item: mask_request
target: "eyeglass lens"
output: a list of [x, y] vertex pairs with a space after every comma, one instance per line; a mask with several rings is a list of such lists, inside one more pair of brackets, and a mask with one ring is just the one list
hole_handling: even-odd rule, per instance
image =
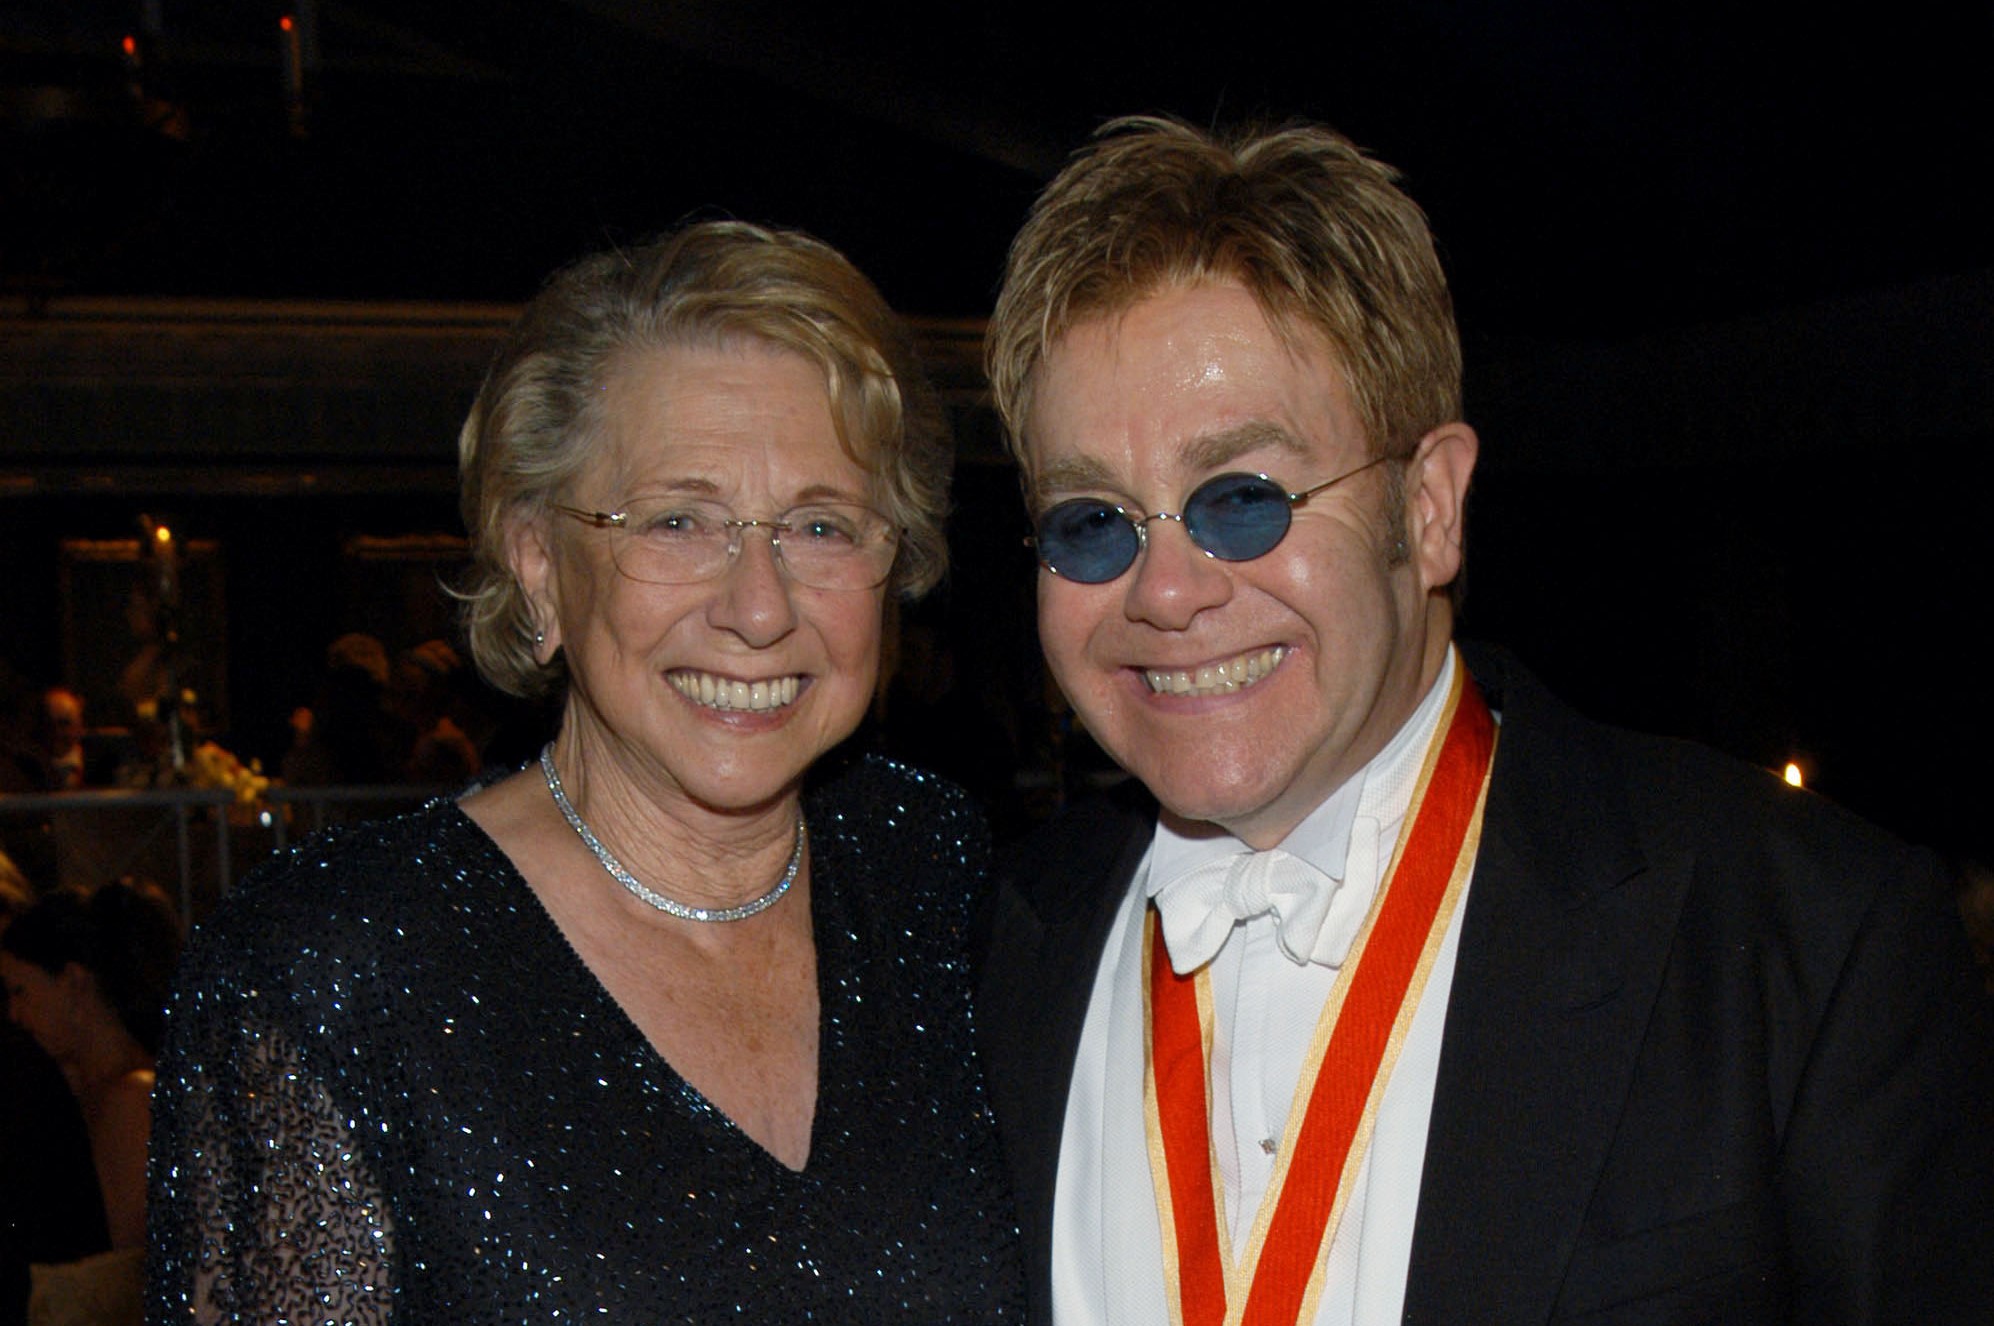
[[610, 546], [619, 570], [631, 579], [658, 584], [693, 583], [720, 575], [755, 529], [766, 531], [783, 568], [798, 583], [822, 589], [867, 589], [880, 583], [890, 570], [896, 543], [890, 526], [869, 509], [839, 503], [794, 508], [771, 520], [739, 520], [722, 505], [692, 501], [664, 505], [636, 504], [628, 512]]
[[[1231, 473], [1215, 477], [1194, 489], [1184, 502], [1181, 521], [1195, 545], [1222, 561], [1246, 561], [1262, 556], [1277, 547], [1291, 526], [1291, 497], [1281, 485], [1261, 474]], [[1128, 571], [1145, 540], [1139, 523], [1113, 502], [1084, 498], [1058, 503], [1041, 515], [1034, 538], [1042, 561], [1057, 575], [1082, 583], [1106, 583]]]

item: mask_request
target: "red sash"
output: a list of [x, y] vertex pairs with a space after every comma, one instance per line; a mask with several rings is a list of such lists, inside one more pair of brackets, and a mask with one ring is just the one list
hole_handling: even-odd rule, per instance
[[1173, 973], [1153, 909], [1146, 930], [1145, 955], [1151, 974], [1145, 1004], [1150, 1049], [1146, 1088], [1151, 1167], [1162, 1228], [1166, 1286], [1174, 1326], [1282, 1326], [1311, 1319], [1320, 1294], [1327, 1252], [1370, 1138], [1380, 1098], [1474, 860], [1496, 737], [1494, 719], [1458, 661], [1446, 712], [1425, 758], [1396, 856], [1327, 1001], [1303, 1070], [1277, 1163], [1242, 1260], [1234, 1265], [1209, 1125], [1209, 1054], [1212, 1022], [1208, 967], [1183, 978]]

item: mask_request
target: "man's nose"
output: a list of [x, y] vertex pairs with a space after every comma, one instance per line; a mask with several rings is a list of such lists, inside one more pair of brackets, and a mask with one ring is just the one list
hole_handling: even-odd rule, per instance
[[1161, 513], [1146, 518], [1142, 523], [1145, 535], [1125, 593], [1124, 611], [1127, 618], [1165, 630], [1185, 630], [1200, 612], [1227, 602], [1234, 591], [1230, 568], [1193, 543], [1178, 516]]

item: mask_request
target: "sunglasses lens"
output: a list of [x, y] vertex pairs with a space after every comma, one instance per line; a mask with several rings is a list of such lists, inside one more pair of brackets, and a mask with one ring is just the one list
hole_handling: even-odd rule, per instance
[[1064, 578], [1083, 583], [1102, 583], [1117, 578], [1130, 567], [1140, 547], [1137, 529], [1113, 505], [1096, 500], [1076, 499], [1058, 503], [1040, 516], [1034, 539], [1040, 556], [1047, 567]]
[[1253, 560], [1273, 550], [1283, 539], [1291, 524], [1291, 506], [1285, 490], [1271, 479], [1249, 474], [1226, 474], [1202, 484], [1186, 499], [1184, 514], [1185, 529], [1195, 543], [1219, 559], [1230, 561]]

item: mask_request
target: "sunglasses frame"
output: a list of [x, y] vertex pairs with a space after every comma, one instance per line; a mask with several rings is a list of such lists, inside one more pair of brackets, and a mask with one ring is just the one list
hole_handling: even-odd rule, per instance
[[1184, 513], [1163, 511], [1136, 518], [1123, 506], [1082, 498], [1070, 498], [1048, 507], [1034, 522], [1036, 532], [1053, 512], [1072, 505], [1097, 506], [1110, 510], [1134, 530], [1137, 542], [1127, 561], [1111, 574], [1089, 580], [1062, 570], [1046, 555], [1037, 532], [1024, 538], [1024, 544], [1034, 549], [1041, 565], [1051, 574], [1082, 584], [1109, 584], [1123, 577], [1147, 549], [1147, 525], [1158, 520], [1174, 521], [1185, 527], [1195, 546], [1208, 558], [1231, 562], [1251, 561], [1275, 551], [1291, 529], [1293, 509], [1319, 494], [1392, 458], [1380, 455], [1356, 467], [1299, 492], [1289, 491], [1286, 486], [1265, 473], [1231, 470], [1200, 482], [1183, 500], [1184, 510], [1191, 508], [1202, 491], [1227, 480], [1246, 479], [1268, 484], [1284, 499], [1286, 520], [1272, 543], [1258, 553], [1233, 558], [1205, 545], [1186, 523]]

